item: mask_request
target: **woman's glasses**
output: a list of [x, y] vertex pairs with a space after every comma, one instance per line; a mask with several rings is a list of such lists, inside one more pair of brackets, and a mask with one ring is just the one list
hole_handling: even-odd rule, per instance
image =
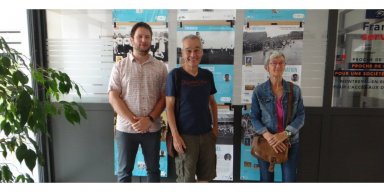
[[285, 62], [271, 62], [268, 64], [274, 67], [276, 67], [278, 64], [281, 68], [281, 66], [285, 65]]

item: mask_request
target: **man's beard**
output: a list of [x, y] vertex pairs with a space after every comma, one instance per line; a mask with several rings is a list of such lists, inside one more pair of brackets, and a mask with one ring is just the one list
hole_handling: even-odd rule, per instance
[[138, 47], [133, 48], [141, 55], [147, 55], [149, 53], [150, 47], [149, 48], [145, 50]]

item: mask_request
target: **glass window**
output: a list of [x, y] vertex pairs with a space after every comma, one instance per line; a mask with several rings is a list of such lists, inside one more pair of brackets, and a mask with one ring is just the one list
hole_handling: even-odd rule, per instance
[[73, 101], [87, 103], [108, 103], [107, 88], [111, 69], [114, 64], [113, 60], [112, 23], [112, 10], [47, 10], [47, 25], [48, 37], [47, 41], [48, 47], [48, 66], [66, 73], [79, 85], [82, 93], [81, 101], [74, 91], [70, 94], [65, 96], [63, 99], [69, 101]]
[[384, 37], [383, 33], [384, 29], [384, 10], [344, 10], [339, 12], [339, 19], [337, 39], [336, 55], [334, 68], [333, 89], [333, 94], [332, 107], [338, 107], [373, 108], [379, 108], [384, 107], [384, 44]]

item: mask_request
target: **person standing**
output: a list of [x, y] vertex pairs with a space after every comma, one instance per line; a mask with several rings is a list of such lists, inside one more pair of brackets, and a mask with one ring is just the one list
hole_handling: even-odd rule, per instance
[[[274, 51], [267, 57], [264, 68], [269, 72], [269, 80], [259, 85], [254, 89], [252, 97], [251, 111], [250, 115], [252, 124], [257, 134], [262, 135], [268, 142], [276, 152], [282, 152], [288, 149], [288, 161], [282, 164], [282, 178], [283, 182], [295, 182], [297, 175], [297, 169], [299, 150], [299, 130], [304, 126], [305, 115], [303, 101], [300, 88], [296, 85], [293, 85], [292, 113], [290, 121], [285, 125], [288, 108], [288, 96], [291, 91], [290, 86], [290, 82], [285, 81], [282, 77], [285, 69], [285, 57], [283, 53], [276, 51]], [[274, 177], [274, 173], [268, 171], [269, 163], [260, 159], [258, 159], [260, 166], [261, 182], [273, 182]], [[290, 141], [291, 145], [290, 149], [283, 142], [287, 137]]]
[[[213, 180], [216, 176], [216, 154], [215, 147], [218, 129], [217, 105], [213, 95], [217, 92], [215, 86], [212, 72], [199, 67], [200, 62], [203, 55], [203, 50], [201, 40], [197, 35], [188, 35], [182, 39], [182, 53], [183, 63], [181, 67], [173, 70], [168, 74], [166, 88], [166, 108], [168, 121], [172, 135], [174, 148], [177, 152], [175, 159], [177, 182], [196, 182], [195, 175], [198, 182], [207, 182]], [[175, 105], [179, 105], [178, 113], [175, 114]], [[176, 82], [180, 83], [178, 86]]]
[[128, 53], [127, 57], [122, 60], [113, 67], [110, 78], [108, 91], [109, 97], [109, 101], [117, 115], [115, 139], [118, 147], [118, 182], [131, 182], [135, 159], [139, 145], [141, 145], [148, 175], [148, 182], [160, 182], [159, 156], [160, 146], [160, 133], [161, 123], [159, 117], [165, 107], [165, 87], [167, 72], [166, 66], [160, 61], [148, 54], [151, 44], [152, 34], [152, 30], [150, 26], [142, 21], [133, 25], [130, 35], [130, 39], [133, 49], [133, 53]]

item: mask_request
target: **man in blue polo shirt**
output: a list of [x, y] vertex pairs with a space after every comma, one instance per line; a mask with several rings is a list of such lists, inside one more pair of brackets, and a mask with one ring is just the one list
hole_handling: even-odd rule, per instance
[[166, 98], [167, 116], [173, 139], [173, 145], [178, 154], [175, 158], [177, 182], [196, 182], [195, 175], [198, 182], [207, 182], [213, 180], [216, 176], [216, 157], [215, 146], [218, 128], [217, 105], [213, 95], [217, 92], [215, 86], [212, 72], [206, 69], [198, 68], [203, 54], [203, 50], [201, 40], [197, 35], [188, 35], [182, 39], [182, 54], [183, 60], [182, 67], [173, 70], [167, 75], [166, 90]]

